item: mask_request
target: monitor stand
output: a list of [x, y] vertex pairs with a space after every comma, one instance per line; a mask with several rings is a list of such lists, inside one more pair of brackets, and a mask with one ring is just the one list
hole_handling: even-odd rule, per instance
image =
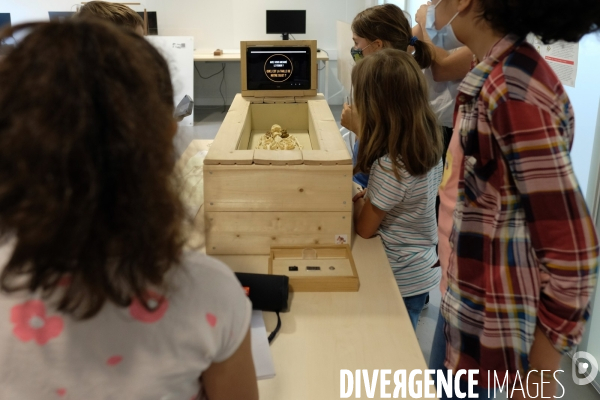
[[287, 33], [282, 33], [282, 40], [289, 40], [289, 34]]

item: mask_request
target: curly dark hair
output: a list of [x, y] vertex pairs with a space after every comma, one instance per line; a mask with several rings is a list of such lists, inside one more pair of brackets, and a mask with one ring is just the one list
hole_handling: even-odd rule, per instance
[[539, 36], [546, 44], [559, 40], [578, 42], [584, 34], [600, 30], [600, 0], [478, 0], [483, 18], [488, 21], [493, 29], [505, 34], [513, 33], [523, 37], [531, 32]]
[[[131, 31], [118, 28], [107, 22], [82, 19], [20, 25], [2, 33], [7, 36], [19, 31], [29, 33], [0, 64], [0, 234], [5, 239], [16, 238], [15, 250], [0, 276], [1, 289], [9, 293], [17, 291], [41, 292], [43, 298], [55, 300], [57, 309], [80, 319], [93, 317], [107, 301], [123, 307], [129, 305], [133, 298], [143, 298], [148, 287], [164, 287], [164, 274], [179, 262], [183, 245], [182, 223], [184, 219], [184, 209], [178, 195], [172, 173], [175, 159], [172, 135], [176, 126], [173, 119], [173, 95], [167, 63], [152, 45]], [[71, 283], [63, 287], [65, 279]]]

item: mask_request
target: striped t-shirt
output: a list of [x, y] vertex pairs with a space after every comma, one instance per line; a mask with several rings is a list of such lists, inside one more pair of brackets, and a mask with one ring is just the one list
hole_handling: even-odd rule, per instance
[[378, 231], [381, 237], [397, 283], [403, 297], [414, 296], [428, 292], [439, 284], [440, 276], [440, 268], [432, 268], [437, 261], [436, 245], [438, 240], [435, 210], [436, 198], [443, 171], [442, 160], [425, 175], [418, 177], [410, 175], [403, 167], [400, 171], [400, 182], [394, 175], [390, 158], [386, 155], [375, 162], [371, 169], [367, 196], [373, 205], [386, 213]]

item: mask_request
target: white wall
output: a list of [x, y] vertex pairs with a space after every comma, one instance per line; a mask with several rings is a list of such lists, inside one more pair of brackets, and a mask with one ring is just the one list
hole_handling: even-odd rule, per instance
[[600, 96], [600, 81], [598, 77], [598, 60], [600, 60], [600, 36], [595, 34], [585, 36], [580, 42], [579, 51], [578, 73], [575, 88], [565, 87], [571, 100], [575, 113], [575, 120], [576, 130], [574, 143], [571, 154], [575, 172], [584, 194], [587, 190], [596, 125], [598, 107]]
[[[335, 62], [337, 58], [336, 43], [336, 20], [351, 22], [355, 15], [366, 7], [377, 4], [377, 0], [209, 0], [141, 0], [142, 6], [131, 6], [137, 11], [141, 11], [145, 8], [149, 11], [158, 11], [158, 26], [160, 35], [177, 36], [194, 36], [196, 51], [211, 52], [218, 48], [231, 52], [239, 51], [239, 42], [243, 40], [277, 40], [278, 36], [265, 34], [266, 9], [301, 9], [307, 11], [307, 33], [302, 35], [293, 35], [298, 39], [317, 39], [319, 47], [326, 50], [333, 61], [330, 65], [330, 95], [337, 92], [342, 88], [335, 78], [336, 72]], [[0, 12], [10, 12], [13, 24], [26, 21], [48, 19], [47, 11], [65, 11], [74, 10], [77, 2], [73, 0], [1, 0]], [[217, 105], [222, 103], [218, 88], [221, 76], [217, 76], [207, 81], [200, 79], [196, 73], [195, 96], [196, 103], [201, 105], [206, 104]], [[240, 89], [240, 74], [239, 63], [227, 63], [225, 78], [227, 89], [225, 93], [228, 105]], [[205, 77], [221, 69], [221, 64], [197, 63], [197, 67]], [[341, 104], [343, 96], [337, 96], [332, 102]], [[322, 80], [319, 88], [324, 91], [324, 84]]]

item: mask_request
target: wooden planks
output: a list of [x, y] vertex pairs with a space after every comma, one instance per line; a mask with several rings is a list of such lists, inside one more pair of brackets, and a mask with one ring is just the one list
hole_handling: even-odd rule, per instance
[[206, 248], [208, 254], [269, 254], [271, 246], [282, 245], [290, 246], [301, 245], [334, 244], [337, 236], [346, 235], [349, 239], [351, 235], [351, 211], [343, 212], [279, 212], [275, 211], [253, 212], [246, 211], [236, 212], [211, 212], [207, 210], [205, 215], [206, 237]]
[[279, 166], [254, 164], [246, 166], [226, 165], [215, 166], [205, 164], [204, 171], [205, 205], [207, 212], [224, 211], [352, 211], [352, 166], [318, 166], [296, 165]]
[[[253, 163], [265, 165], [269, 164], [282, 165], [351, 165], [352, 161], [330, 109], [325, 100], [310, 100], [298, 103], [255, 103], [237, 94], [227, 115], [205, 160], [205, 164], [212, 165], [248, 165]], [[258, 151], [250, 148], [252, 132], [265, 132], [270, 129], [273, 124], [277, 124], [290, 131], [309, 131], [311, 148], [306, 147], [299, 152], [289, 151]]]

